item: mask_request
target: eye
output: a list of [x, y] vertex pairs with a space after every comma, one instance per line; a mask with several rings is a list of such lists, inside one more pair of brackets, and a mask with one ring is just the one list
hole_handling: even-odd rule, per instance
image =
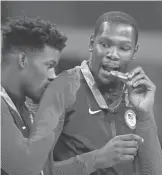
[[129, 50], [123, 47], [119, 48], [124, 51], [125, 51]]
[[100, 45], [104, 48], [108, 48], [109, 46], [103, 42], [100, 42]]
[[54, 68], [54, 65], [52, 64], [48, 64], [47, 67], [49, 69]]
[[127, 46], [120, 47], [121, 50], [126, 51], [132, 50], [130, 49], [132, 48], [128, 46]]

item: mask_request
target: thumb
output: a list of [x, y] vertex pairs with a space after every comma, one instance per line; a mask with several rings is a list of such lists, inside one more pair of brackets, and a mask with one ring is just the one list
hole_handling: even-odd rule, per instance
[[128, 90], [128, 94], [131, 94], [129, 93], [133, 91], [133, 87], [131, 83], [131, 81], [128, 81], [124, 84], [126, 84]]

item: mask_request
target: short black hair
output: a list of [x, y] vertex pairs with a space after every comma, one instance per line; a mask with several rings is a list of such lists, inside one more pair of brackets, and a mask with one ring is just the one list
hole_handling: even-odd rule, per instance
[[117, 22], [123, 24], [129, 25], [133, 27], [135, 29], [136, 41], [135, 40], [136, 44], [138, 40], [138, 32], [139, 28], [137, 23], [135, 19], [128, 14], [120, 11], [111, 11], [103, 14], [97, 19], [95, 27], [94, 36], [95, 37], [96, 37], [100, 29], [102, 23], [105, 22]]
[[22, 17], [24, 18], [14, 19], [16, 20], [9, 19], [2, 27], [2, 54], [4, 54], [8, 52], [13, 48], [23, 48], [39, 50], [43, 49], [46, 45], [54, 48], [60, 51], [66, 46], [67, 37], [61, 32], [57, 29], [56, 25], [52, 23], [49, 21], [40, 20], [39, 18], [29, 19], [31, 18]]

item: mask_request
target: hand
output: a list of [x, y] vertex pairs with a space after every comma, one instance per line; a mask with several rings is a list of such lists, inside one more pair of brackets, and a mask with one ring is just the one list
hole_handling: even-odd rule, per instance
[[128, 74], [129, 81], [126, 82], [126, 83], [128, 87], [128, 95], [130, 102], [135, 108], [139, 113], [148, 114], [151, 112], [153, 112], [154, 99], [156, 88], [156, 87], [151, 80], [150, 80], [141, 67], [137, 67]]
[[112, 167], [117, 164], [128, 161], [133, 161], [138, 149], [138, 144], [143, 142], [144, 140], [140, 136], [133, 134], [129, 134], [127, 135], [123, 135], [117, 136], [109, 141], [105, 146], [98, 150], [98, 153], [95, 160], [95, 167], [96, 169], [107, 168]]

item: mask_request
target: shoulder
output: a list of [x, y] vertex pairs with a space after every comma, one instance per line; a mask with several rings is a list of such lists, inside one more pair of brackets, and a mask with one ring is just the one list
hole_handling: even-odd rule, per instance
[[[75, 69], [68, 70], [63, 72], [56, 77], [48, 86], [44, 94], [42, 99], [51, 99], [51, 98], [60, 103], [62, 103], [65, 105], [65, 109], [68, 105], [69, 106], [75, 102], [77, 92], [80, 87], [80, 69], [77, 67], [73, 68]], [[47, 101], [49, 100], [44, 100]]]
[[9, 109], [7, 104], [3, 97], [1, 95], [1, 113], [2, 115], [7, 112], [9, 112]]
[[74, 92], [78, 90], [80, 86], [80, 80], [82, 79], [80, 67], [78, 66], [77, 66], [73, 68], [65, 71], [63, 72], [55, 78], [54, 82], [55, 86], [55, 88], [58, 87], [60, 91], [61, 90], [62, 92], [62, 90], [65, 91], [68, 89], [72, 92]]
[[65, 71], [66, 73], [67, 71], [68, 76], [76, 77], [80, 77], [81, 73], [81, 69], [80, 66], [77, 66], [73, 68]]
[[77, 66], [71, 69], [67, 70], [66, 70], [59, 75], [58, 76], [56, 79], [57, 79], [61, 78], [59, 79], [63, 78], [61, 79], [65, 78], [67, 82], [68, 81], [80, 81], [81, 77], [81, 71], [80, 66]]
[[13, 122], [13, 118], [11, 114], [8, 106], [7, 103], [1, 95], [1, 117], [2, 127], [5, 121], [9, 121]]

